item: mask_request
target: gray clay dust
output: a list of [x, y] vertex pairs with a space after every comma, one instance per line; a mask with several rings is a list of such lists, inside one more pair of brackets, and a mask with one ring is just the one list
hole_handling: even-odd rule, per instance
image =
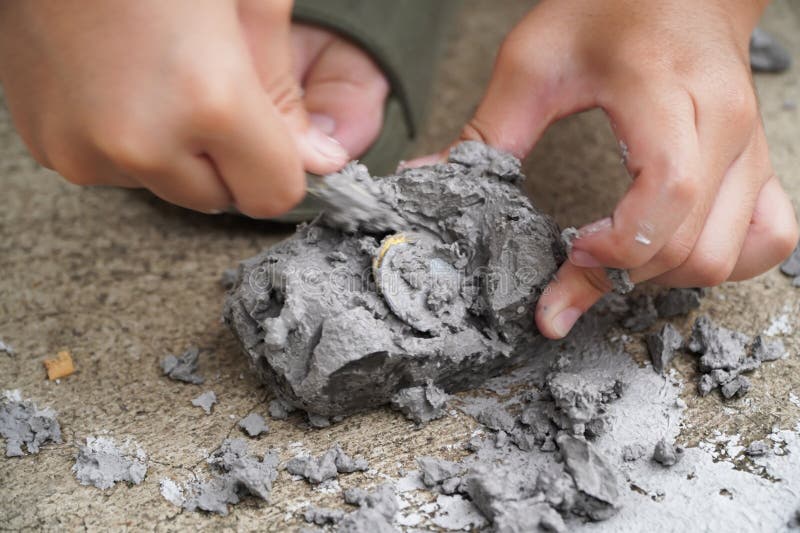
[[[796, 491], [800, 489], [800, 464], [795, 460], [800, 449], [800, 430], [775, 431], [764, 440], [738, 444], [739, 436], [712, 435], [698, 447], [688, 448], [677, 442], [685, 403], [679, 396], [683, 387], [665, 363], [660, 373], [638, 366], [625, 351], [621, 340], [608, 341], [609, 328], [630, 310], [617, 296], [607, 297], [582, 319], [567, 339], [552, 343], [522, 368], [488, 381], [484, 388], [502, 396], [496, 399], [477, 391], [451, 401], [456, 408], [475, 417], [483, 426], [464, 446], [470, 454], [457, 463], [433, 457], [418, 457], [416, 470], [397, 482], [400, 499], [411, 502], [419, 487], [440, 494], [430, 511], [400, 511], [395, 522], [401, 525], [431, 524], [447, 529], [461, 529], [471, 510], [477, 510], [494, 531], [638, 531], [644, 526], [653, 531], [697, 530], [730, 531], [749, 529], [784, 530], [797, 507]], [[718, 346], [742, 340], [746, 357], [770, 359], [783, 352], [775, 342], [752, 341], [739, 334], [725, 332], [701, 318], [702, 332], [693, 344], [702, 344], [703, 354], [716, 354], [697, 364], [705, 368], [719, 355]], [[747, 461], [736, 469], [714, 449], [722, 443], [728, 460]], [[456, 501], [461, 511], [449, 513]], [[742, 367], [737, 356], [731, 364]], [[673, 348], [678, 341], [666, 342]]]
[[23, 447], [31, 454], [39, 453], [40, 447], [48, 443], [61, 443], [61, 430], [54, 411], [49, 408], [39, 409], [31, 400], [22, 400], [19, 391], [5, 391], [0, 397], [0, 436], [6, 439], [6, 457], [20, 457], [24, 455]]
[[[517, 185], [522, 179], [518, 160], [473, 141], [455, 146], [447, 163], [403, 171], [393, 176], [371, 179], [365, 167], [354, 163], [326, 179], [343, 187], [351, 180], [372, 194], [382, 213], [389, 208], [397, 217], [382, 217], [383, 225], [366, 215], [345, 219], [325, 213], [314, 223], [299, 226], [294, 236], [242, 264], [224, 309], [224, 317], [253, 363], [253, 367], [287, 405], [318, 415], [330, 416], [347, 414], [393, 402], [411, 414], [417, 391], [397, 396], [403, 389], [435, 386], [447, 392], [467, 389], [535, 354], [545, 342], [534, 326], [533, 311], [539, 296], [565, 257], [556, 223], [533, 207]], [[435, 417], [442, 399], [428, 390], [422, 418]]]

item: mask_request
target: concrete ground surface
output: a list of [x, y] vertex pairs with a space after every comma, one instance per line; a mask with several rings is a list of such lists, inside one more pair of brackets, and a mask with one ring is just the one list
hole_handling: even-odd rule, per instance
[[[0, 390], [20, 389], [24, 397], [58, 410], [65, 444], [45, 447], [39, 455], [0, 459], [0, 530], [43, 529], [179, 530], [190, 529], [291, 530], [300, 525], [299, 514], [306, 502], [339, 506], [341, 495], [320, 493], [280, 472], [269, 504], [249, 498], [223, 517], [181, 511], [159, 495], [159, 481], [166, 476], [183, 482], [228, 435], [240, 435], [235, 422], [252, 411], [266, 416], [266, 401], [271, 395], [251, 375], [237, 343], [219, 319], [225, 291], [219, 283], [220, 272], [285, 237], [292, 228], [231, 216], [205, 216], [166, 205], [145, 193], [99, 188], [77, 188], [38, 166], [25, 152], [3, 105], [0, 118], [0, 338], [17, 348], [14, 358], [0, 353]], [[553, 126], [526, 163], [530, 192], [537, 206], [555, 215], [561, 225], [580, 225], [607, 213], [628, 183], [613, 136], [601, 112], [589, 112]], [[337, 441], [350, 454], [361, 454], [381, 473], [396, 476], [399, 467], [413, 468], [415, 456], [428, 454], [451, 458], [461, 453], [453, 445], [466, 440], [476, 423], [464, 414], [453, 414], [417, 430], [399, 414], [382, 409], [351, 417], [324, 430], [312, 430], [298, 417], [285, 421], [269, 420], [270, 433], [249, 443], [254, 452], [276, 447], [284, 460], [294, 455], [288, 444], [298, 442], [316, 454]], [[426, 153], [448, 144], [478, 101], [489, 74], [494, 54], [505, 31], [529, 8], [531, 2], [470, 0], [457, 21], [438, 80], [430, 119], [415, 153]], [[753, 373], [753, 389], [745, 399], [724, 401], [716, 394], [700, 399], [690, 384], [683, 395], [689, 405], [681, 441], [693, 442], [715, 430], [761, 439], [775, 426], [792, 428], [800, 417], [800, 408], [787, 401], [790, 390], [800, 391], [800, 358], [793, 334], [783, 338], [793, 355]], [[723, 325], [754, 334], [763, 331], [774, 318], [784, 313], [795, 326], [800, 294], [777, 270], [753, 280], [714, 288], [701, 309]], [[800, 203], [800, 108], [800, 68], [784, 74], [755, 76], [774, 166], [797, 207]], [[130, 487], [123, 483], [107, 491], [78, 485], [71, 470], [78, 441], [105, 432], [121, 440], [131, 437], [150, 455], [150, 469], [143, 484]], [[762, 25], [780, 38], [800, 60], [800, 3], [780, 0], [771, 5]], [[200, 371], [207, 381], [201, 386], [173, 382], [162, 376], [158, 363], [168, 353], [179, 354], [191, 344], [202, 348]], [[58, 383], [46, 381], [42, 360], [68, 349], [76, 360], [77, 372]], [[189, 401], [205, 390], [214, 390], [220, 400], [209, 417]], [[373, 485], [381, 479], [368, 473], [341, 476], [341, 487]], [[695, 378], [688, 356], [675, 364], [688, 384]], [[641, 339], [634, 335], [628, 346], [636, 358], [645, 356]], [[685, 333], [693, 316], [674, 322]]]

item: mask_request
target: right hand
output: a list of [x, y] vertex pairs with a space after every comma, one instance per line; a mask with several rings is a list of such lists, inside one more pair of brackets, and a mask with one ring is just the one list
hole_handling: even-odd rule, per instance
[[[0, 79], [16, 128], [36, 160], [76, 184], [145, 187], [169, 202], [204, 212], [216, 212], [232, 206], [253, 217], [275, 217], [291, 209], [305, 195], [304, 171], [322, 174], [339, 170], [350, 158], [348, 150], [310, 121], [293, 63], [291, 31], [291, 0], [88, 0], [76, 3], [57, 0], [12, 0], [0, 2]], [[389, 89], [384, 79], [385, 89], [370, 96], [382, 103]], [[367, 62], [380, 75], [365, 53], [349, 63]]]

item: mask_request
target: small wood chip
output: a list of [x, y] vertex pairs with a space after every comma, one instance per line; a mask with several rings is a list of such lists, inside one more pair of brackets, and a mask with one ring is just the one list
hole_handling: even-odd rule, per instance
[[75, 370], [73, 360], [69, 351], [59, 351], [56, 358], [44, 360], [44, 365], [47, 371], [48, 380], [53, 381], [71, 375]]

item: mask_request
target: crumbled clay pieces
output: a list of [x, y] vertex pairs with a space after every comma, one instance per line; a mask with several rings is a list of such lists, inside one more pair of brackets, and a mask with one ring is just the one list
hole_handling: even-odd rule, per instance
[[[627, 271], [623, 269], [609, 268], [605, 268], [606, 275], [614, 292], [622, 295], [630, 293], [635, 287]], [[573, 241], [580, 236], [577, 229], [573, 227], [568, 227], [561, 232], [561, 238], [566, 248], [568, 255], [571, 250]]]
[[402, 390], [392, 397], [391, 404], [395, 409], [399, 410], [409, 419], [419, 424], [423, 424], [444, 416], [448, 401], [450, 396], [430, 381], [426, 385], [417, 387], [411, 387]]
[[111, 438], [102, 436], [98, 437], [88, 436], [84, 445], [79, 446], [75, 464], [72, 469], [79, 483], [83, 485], [91, 485], [104, 490], [109, 488], [122, 481], [135, 485], [140, 484], [144, 479], [147, 471], [146, 454], [136, 444], [127, 444], [121, 447]]
[[48, 379], [52, 381], [69, 376], [75, 371], [73, 360], [69, 351], [58, 351], [56, 358], [49, 359], [45, 359], [43, 363], [46, 369]]
[[323, 454], [316, 458], [306, 455], [295, 457], [287, 462], [285, 468], [290, 474], [301, 476], [314, 485], [337, 477], [339, 473], [351, 473], [357, 471], [367, 471], [368, 463], [362, 458], [352, 458], [345, 453], [337, 443]]
[[206, 391], [195, 398], [191, 400], [192, 405], [199, 407], [203, 409], [206, 415], [210, 415], [212, 411], [213, 407], [217, 402], [217, 398], [214, 391]]
[[664, 374], [676, 353], [683, 344], [683, 339], [679, 332], [670, 324], [666, 323], [658, 333], [652, 333], [645, 336], [646, 345], [651, 358], [654, 371], [660, 374]]
[[262, 416], [255, 413], [251, 413], [238, 422], [238, 427], [250, 437], [254, 438], [268, 432], [269, 428]]
[[247, 443], [242, 439], [228, 439], [206, 460], [215, 476], [207, 480], [194, 480], [181, 487], [169, 479], [161, 480], [161, 491], [163, 496], [172, 503], [190, 511], [202, 511], [216, 513], [223, 516], [229, 513], [228, 505], [238, 504], [243, 497], [249, 494], [268, 502], [272, 486], [277, 476], [278, 453], [270, 451], [260, 460], [249, 453]]
[[199, 351], [199, 347], [190, 347], [179, 357], [170, 354], [162, 360], [161, 367], [164, 374], [173, 380], [196, 384], [202, 384], [205, 379], [196, 373], [198, 365]]
[[754, 72], [774, 73], [780, 73], [785, 71], [790, 67], [792, 60], [788, 50], [781, 45], [774, 37], [765, 31], [759, 28], [755, 28], [752, 33], [749, 46], [750, 54], [750, 63], [751, 67]]
[[[429, 379], [447, 394], [473, 387], [536, 354], [548, 341], [536, 330], [533, 314], [537, 299], [565, 257], [555, 221], [536, 210], [520, 189], [520, 161], [477, 142], [467, 142], [452, 148], [448, 163], [403, 170], [392, 176], [372, 178], [364, 166], [353, 163], [327, 179], [332, 191], [348, 189], [348, 181], [372, 195], [376, 209], [356, 210], [350, 219], [342, 219], [344, 212], [328, 213], [309, 224], [300, 225], [293, 236], [241, 264], [237, 280], [225, 301], [224, 318], [253, 363], [252, 367], [284, 403], [317, 416], [334, 417], [385, 405], [404, 389], [426, 386]], [[372, 213], [385, 213], [387, 208], [398, 215], [390, 231], [378, 230]]]
[[25, 455], [22, 448], [25, 447], [30, 454], [37, 454], [42, 446], [48, 443], [61, 443], [61, 430], [54, 411], [50, 408], [40, 409], [30, 400], [22, 400], [19, 391], [6, 391], [0, 398], [0, 436], [6, 439], [6, 457], [20, 457]]
[[800, 286], [800, 244], [799, 243], [792, 254], [780, 267], [781, 272], [787, 276], [792, 277], [794, 286]]
[[767, 340], [761, 335], [752, 340], [745, 334], [714, 325], [707, 316], [701, 316], [695, 321], [687, 347], [689, 351], [699, 356], [699, 370], [703, 373], [698, 384], [698, 390], [701, 396], [705, 396], [718, 387], [725, 398], [741, 397], [746, 394], [750, 387], [750, 382], [742, 373], [753, 371], [766, 361], [772, 361], [782, 357], [786, 350], [780, 340]]

